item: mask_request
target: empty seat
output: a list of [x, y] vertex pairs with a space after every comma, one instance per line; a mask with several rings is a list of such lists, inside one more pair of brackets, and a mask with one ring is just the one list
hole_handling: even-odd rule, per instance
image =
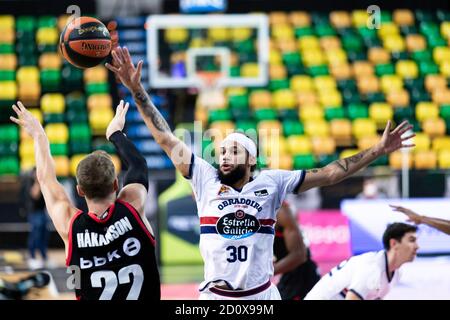
[[414, 158], [414, 167], [417, 169], [435, 169], [437, 166], [437, 155], [434, 151], [430, 150], [428, 151], [420, 151], [415, 153]]
[[334, 154], [336, 149], [336, 145], [335, 140], [331, 137], [314, 137], [311, 139], [312, 145], [312, 150], [315, 155], [327, 155]]
[[392, 169], [396, 169], [398, 170], [402, 169], [404, 161], [403, 159], [406, 159], [405, 162], [407, 168], [411, 168], [413, 167], [414, 159], [414, 154], [410, 152], [406, 153], [400, 152], [402, 151], [396, 151], [390, 154], [389, 155], [389, 164]]
[[316, 104], [312, 104], [314, 105], [304, 105], [299, 108], [299, 116], [303, 123], [304, 122], [312, 120], [322, 120], [324, 117], [324, 112], [323, 108]]
[[53, 27], [42, 27], [44, 28], [40, 28], [37, 30], [36, 39], [38, 45], [54, 45], [58, 42], [59, 38], [59, 33], [57, 29]]
[[62, 64], [61, 58], [59, 54], [55, 53], [51, 53], [47, 52], [48, 53], [43, 53], [39, 58], [39, 67], [42, 69], [60, 69]]
[[290, 87], [293, 91], [300, 92], [309, 92], [313, 90], [314, 88], [314, 83], [311, 78], [311, 77], [304, 75], [294, 75], [290, 80]]
[[250, 95], [250, 106], [254, 109], [267, 108], [271, 107], [272, 101], [272, 96], [270, 92], [266, 90], [254, 90]]
[[51, 143], [67, 143], [69, 135], [67, 125], [63, 123], [53, 123], [45, 126], [45, 131], [50, 142]]
[[316, 136], [320, 137], [324, 137], [329, 136], [330, 130], [328, 122], [324, 120], [310, 120], [304, 123], [305, 133], [306, 134], [311, 137], [316, 137]]
[[415, 137], [412, 138], [415, 145], [414, 149], [412, 150], [417, 151], [426, 151], [430, 149], [430, 146], [431, 142], [429, 136], [426, 134], [421, 132], [417, 132]]
[[87, 106], [89, 110], [100, 109], [112, 109], [112, 99], [110, 95], [108, 94], [93, 94], [88, 97], [87, 102]]
[[403, 88], [403, 82], [401, 78], [399, 76], [395, 75], [385, 75], [381, 76], [381, 88], [384, 92], [395, 91]]
[[65, 109], [65, 100], [63, 95], [58, 93], [47, 93], [49, 94], [44, 94], [41, 98], [41, 107], [43, 112], [46, 113], [64, 113]]
[[89, 68], [84, 70], [84, 79], [85, 83], [98, 83], [107, 82], [108, 80], [108, 75], [107, 70], [105, 67], [101, 66], [95, 66], [97, 67]]
[[424, 132], [430, 136], [432, 138], [439, 136], [444, 136], [446, 132], [446, 125], [445, 121], [441, 118], [436, 118], [438, 119], [429, 119], [425, 120], [422, 124], [422, 128]]
[[410, 101], [409, 93], [406, 89], [401, 89], [397, 91], [389, 91], [386, 95], [386, 101], [390, 104], [396, 107], [404, 107], [409, 105]]
[[294, 94], [291, 90], [287, 89], [283, 89], [285, 90], [279, 90], [275, 92], [274, 92], [272, 97], [274, 106], [279, 109], [287, 109], [294, 108], [296, 105], [296, 99]]
[[287, 138], [288, 147], [290, 154], [294, 155], [301, 154], [310, 154], [312, 151], [312, 144], [310, 138], [306, 136], [302, 135], [292, 135]]
[[332, 137], [336, 139], [350, 139], [352, 134], [352, 126], [350, 120], [346, 119], [333, 119], [330, 123], [330, 132]]
[[444, 169], [449, 169], [450, 167], [450, 150], [446, 149], [441, 151], [438, 153], [438, 164], [439, 168]]
[[437, 119], [439, 116], [439, 106], [431, 102], [419, 102], [416, 106], [416, 116], [417, 120], [422, 122], [423, 121], [429, 119]]
[[365, 136], [357, 140], [357, 146], [359, 150], [363, 150], [368, 149], [374, 146], [380, 141], [380, 137], [376, 135], [377, 136]]
[[358, 139], [359, 139], [365, 136], [372, 136], [376, 135], [377, 129], [375, 121], [371, 119], [367, 119], [360, 118], [353, 120], [352, 132], [354, 136]]
[[450, 137], [448, 136], [445, 136], [441, 137], [437, 137], [433, 139], [432, 145], [432, 149], [437, 152], [441, 151], [442, 150], [449, 150], [450, 152]]
[[403, 61], [398, 61], [396, 65], [396, 72], [399, 76], [403, 78], [412, 79], [417, 78], [419, 72], [418, 69], [417, 65], [414, 61], [406, 60], [401, 60]]
[[385, 103], [372, 103], [369, 107], [369, 116], [377, 123], [377, 127], [380, 129], [384, 128], [388, 120], [392, 120], [393, 118], [393, 110], [391, 106], [389, 104]]

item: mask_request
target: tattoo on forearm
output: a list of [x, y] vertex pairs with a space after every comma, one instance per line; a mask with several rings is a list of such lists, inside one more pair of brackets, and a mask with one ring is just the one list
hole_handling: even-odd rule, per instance
[[334, 162], [337, 166], [341, 168], [344, 172], [348, 172], [348, 163], [347, 159], [342, 159], [344, 160], [338, 160]]
[[162, 132], [170, 132], [170, 128], [166, 121], [151, 101], [147, 93], [143, 90], [139, 90], [138, 92], [134, 93], [134, 97], [138, 105], [142, 110], [145, 116], [149, 117], [156, 129]]
[[320, 168], [314, 168], [316, 169], [306, 170], [307, 173], [318, 173], [323, 170]]

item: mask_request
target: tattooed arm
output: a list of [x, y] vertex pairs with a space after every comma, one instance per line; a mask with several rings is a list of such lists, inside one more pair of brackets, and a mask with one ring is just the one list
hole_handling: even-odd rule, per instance
[[365, 150], [353, 156], [335, 161], [322, 168], [313, 169], [307, 171], [305, 178], [298, 192], [302, 192], [312, 188], [317, 187], [335, 184], [352, 175], [361, 169], [364, 168], [379, 157], [397, 150], [403, 147], [413, 147], [415, 144], [403, 144], [403, 141], [407, 140], [415, 136], [414, 133], [405, 137], [401, 137], [404, 133], [413, 127], [406, 121], [403, 122], [394, 129], [395, 130], [390, 131], [391, 123], [389, 120], [379, 143], [373, 147]]
[[192, 151], [180, 140], [173, 134], [164, 118], [151, 101], [149, 96], [140, 81], [143, 62], [142, 59], [135, 68], [132, 63], [130, 55], [126, 47], [123, 48], [119, 47], [112, 51], [113, 61], [114, 65], [106, 64], [106, 67], [117, 75], [121, 82], [130, 90], [137, 105], [139, 111], [145, 123], [151, 132], [155, 140], [163, 149], [183, 176], [188, 176], [191, 161]]

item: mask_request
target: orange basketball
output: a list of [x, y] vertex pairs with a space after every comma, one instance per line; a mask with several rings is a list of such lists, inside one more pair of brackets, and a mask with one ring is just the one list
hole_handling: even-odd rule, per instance
[[74, 19], [67, 24], [60, 36], [60, 50], [65, 59], [75, 66], [81, 68], [89, 68], [97, 65], [104, 61], [111, 51], [111, 39], [110, 34], [107, 28], [103, 23], [96, 19], [91, 17], [80, 17]]

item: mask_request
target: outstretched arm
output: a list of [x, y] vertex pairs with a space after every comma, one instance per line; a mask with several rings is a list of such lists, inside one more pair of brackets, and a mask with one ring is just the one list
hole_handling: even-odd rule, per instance
[[285, 257], [275, 262], [274, 267], [274, 274], [285, 273], [293, 270], [306, 261], [307, 257], [306, 252], [306, 248], [297, 223], [291, 212], [290, 207], [284, 203], [277, 213], [277, 225], [281, 225], [283, 228], [283, 237], [288, 253]]
[[143, 62], [141, 59], [136, 67], [132, 63], [130, 55], [127, 48], [117, 47], [112, 53], [114, 65], [106, 64], [106, 67], [117, 75], [121, 82], [130, 90], [137, 105], [139, 111], [145, 123], [151, 132], [155, 140], [162, 148], [170, 158], [177, 169], [181, 172], [183, 176], [188, 176], [191, 162], [192, 151], [180, 140], [172, 133], [169, 126], [163, 117], [153, 103], [141, 83], [141, 73]]
[[56, 229], [66, 244], [68, 237], [69, 227], [69, 223], [72, 216], [77, 210], [71, 202], [63, 186], [57, 181], [54, 161], [51, 156], [50, 151], [49, 142], [43, 128], [37, 119], [25, 108], [23, 104], [19, 101], [13, 108], [19, 118], [10, 117], [11, 120], [23, 127], [26, 131], [34, 140], [36, 167], [36, 174], [46, 205], [47, 209]]
[[429, 226], [437, 229], [449, 235], [450, 235], [450, 220], [446, 220], [442, 219], [429, 217], [420, 215], [410, 209], [406, 208], [400, 206], [390, 205], [393, 209], [395, 211], [403, 213], [408, 217], [408, 221], [412, 222], [416, 224], [425, 224]]
[[415, 144], [403, 144], [403, 142], [415, 136], [415, 133], [402, 138], [402, 135], [413, 127], [406, 121], [404, 121], [393, 130], [390, 130], [391, 124], [389, 120], [379, 143], [373, 147], [365, 150], [351, 157], [337, 160], [322, 168], [313, 169], [307, 171], [304, 181], [299, 189], [299, 193], [312, 188], [317, 187], [335, 184], [354, 174], [361, 169], [367, 166], [379, 157], [397, 150], [403, 147], [413, 147]]

